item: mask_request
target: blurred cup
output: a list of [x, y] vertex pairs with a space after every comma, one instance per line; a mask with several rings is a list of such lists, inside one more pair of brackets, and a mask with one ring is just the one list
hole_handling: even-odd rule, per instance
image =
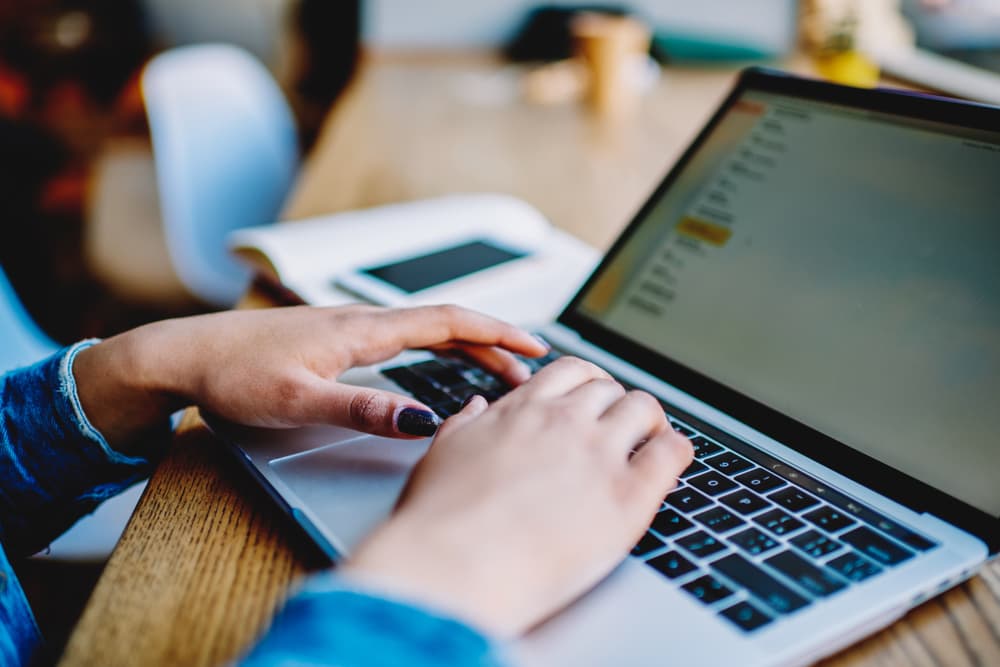
[[635, 74], [637, 66], [645, 63], [651, 39], [650, 31], [643, 23], [633, 17], [587, 12], [583, 12], [573, 19], [571, 29], [579, 58], [584, 62], [589, 72], [589, 83], [586, 98], [593, 111], [603, 116], [622, 116], [632, 112], [637, 105], [640, 93]]

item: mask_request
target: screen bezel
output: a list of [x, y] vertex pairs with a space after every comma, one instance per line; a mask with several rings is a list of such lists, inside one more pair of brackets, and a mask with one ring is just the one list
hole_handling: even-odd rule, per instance
[[810, 101], [831, 103], [866, 111], [891, 114], [913, 119], [993, 132], [1000, 128], [1000, 108], [893, 89], [864, 90], [796, 77], [785, 73], [759, 68], [750, 68], [742, 72], [731, 92], [703, 129], [660, 183], [558, 318], [558, 323], [571, 329], [587, 341], [634, 365], [822, 464], [920, 513], [925, 511], [956, 525], [982, 539], [993, 556], [1000, 550], [1000, 519], [928, 484], [918, 480], [690, 368], [609, 329], [582, 313], [579, 307], [585, 294], [676, 180], [737, 100], [748, 90], [785, 95]]

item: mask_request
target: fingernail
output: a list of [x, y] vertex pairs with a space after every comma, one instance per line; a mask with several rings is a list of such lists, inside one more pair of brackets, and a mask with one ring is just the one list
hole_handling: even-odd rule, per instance
[[463, 409], [469, 405], [477, 396], [481, 396], [478, 394], [472, 394], [463, 401], [461, 408]]
[[421, 436], [430, 436], [435, 434], [437, 429], [441, 423], [441, 419], [434, 413], [430, 411], [416, 408], [405, 408], [400, 410], [396, 418], [396, 427], [399, 432], [410, 435]]
[[516, 382], [521, 383], [526, 382], [532, 375], [532, 371], [530, 366], [523, 362], [517, 362], [516, 371], [512, 375]]
[[551, 345], [544, 339], [541, 336], [535, 335], [532, 337], [539, 343], [544, 346], [546, 350], [552, 350]]

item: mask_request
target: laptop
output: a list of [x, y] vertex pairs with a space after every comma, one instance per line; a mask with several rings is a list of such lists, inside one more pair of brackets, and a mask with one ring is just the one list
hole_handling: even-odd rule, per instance
[[[555, 321], [539, 329], [554, 348], [549, 358], [568, 353], [596, 362], [626, 384], [658, 396], [674, 427], [692, 439], [696, 457], [626, 561], [583, 598], [536, 628], [512, 648], [516, 662], [528, 665], [786, 665], [810, 663], [881, 628], [923, 601], [972, 576], [1000, 548], [1000, 457], [998, 453], [1000, 374], [1000, 109], [897, 92], [851, 89], [753, 68], [743, 73], [729, 96]], [[396, 441], [329, 426], [277, 432], [212, 423], [278, 503], [333, 560], [347, 554], [386, 515], [428, 442]], [[495, 399], [507, 389], [499, 380], [458, 360], [412, 351], [378, 366], [352, 370], [344, 380], [412, 393], [447, 417], [473, 392]]]

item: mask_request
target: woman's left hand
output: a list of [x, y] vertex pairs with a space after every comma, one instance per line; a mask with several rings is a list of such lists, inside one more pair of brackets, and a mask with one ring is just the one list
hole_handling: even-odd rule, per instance
[[538, 357], [547, 351], [545, 344], [513, 325], [455, 306], [436, 306], [394, 310], [360, 305], [335, 308], [298, 307], [226, 312], [153, 323], [107, 340], [78, 354], [74, 367], [81, 401], [88, 417], [113, 445], [120, 445], [182, 406], [194, 404], [232, 421], [254, 426], [281, 427], [326, 423], [340, 425], [375, 434], [397, 437], [420, 435], [421, 415], [408, 410], [431, 413], [422, 403], [400, 394], [339, 383], [338, 377], [349, 368], [384, 361], [409, 348], [458, 351], [515, 386], [529, 378], [530, 370], [511, 353]]

